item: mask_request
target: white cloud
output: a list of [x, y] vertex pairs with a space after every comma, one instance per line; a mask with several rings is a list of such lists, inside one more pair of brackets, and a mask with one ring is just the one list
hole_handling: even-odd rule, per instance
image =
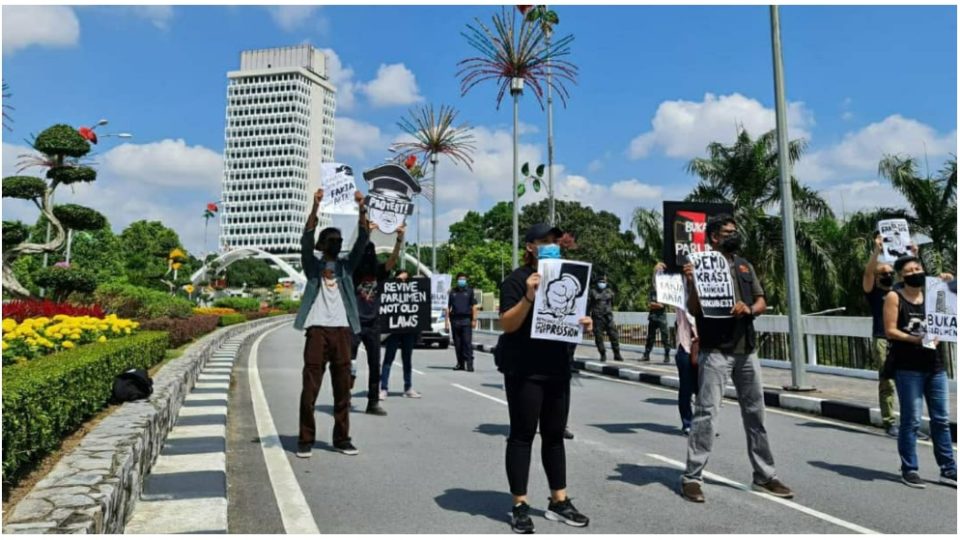
[[183, 139], [174, 140], [167, 139], [158, 142], [143, 144], [123, 144], [106, 152], [100, 160], [104, 171], [125, 179], [133, 190], [139, 185], [154, 185], [162, 187], [181, 187], [215, 189], [219, 187], [222, 179], [223, 168], [222, 155], [202, 146], [188, 146]]
[[[754, 137], [775, 128], [775, 111], [762, 105], [759, 101], [736, 93], [726, 96], [716, 96], [708, 92], [701, 102], [679, 100], [662, 102], [659, 106], [652, 121], [653, 129], [634, 138], [630, 143], [627, 153], [631, 159], [645, 158], [658, 148], [669, 157], [689, 159], [703, 154], [708, 144], [712, 142], [733, 142], [741, 125]], [[788, 105], [788, 128], [791, 139], [810, 138], [807, 130], [813, 123], [812, 115], [802, 102], [795, 102]]]
[[300, 30], [312, 25], [319, 31], [324, 32], [328, 27], [328, 22], [324, 17], [319, 16], [320, 6], [298, 5], [289, 5], [287, 6], [272, 6], [267, 8], [273, 21], [284, 31], [288, 32], [292, 32]]
[[933, 161], [942, 162], [947, 155], [957, 151], [957, 132], [939, 133], [933, 128], [916, 120], [896, 114], [868, 125], [857, 131], [847, 133], [837, 145], [810, 153], [802, 158], [797, 165], [797, 177], [806, 182], [819, 182], [827, 180], [847, 180], [867, 174], [875, 175], [879, 162], [885, 154], [904, 154], [918, 158], [929, 157]]
[[329, 78], [336, 88], [336, 104], [338, 110], [349, 110], [353, 108], [355, 104], [355, 93], [357, 88], [357, 84], [353, 79], [355, 70], [343, 64], [339, 56], [333, 49], [326, 48], [321, 50], [325, 53], [327, 60], [326, 69]]
[[369, 82], [361, 85], [360, 89], [369, 99], [372, 105], [379, 107], [408, 105], [422, 101], [424, 98], [420, 95], [415, 76], [403, 63], [398, 64], [381, 64], [378, 70], [376, 78]]
[[4, 55], [11, 54], [17, 50], [31, 46], [68, 47], [76, 45], [79, 41], [80, 29], [79, 22], [73, 9], [65, 6], [3, 6], [2, 11], [3, 18], [2, 31], [2, 43]]
[[603, 168], [604, 164], [603, 160], [599, 159], [595, 159], [589, 163], [587, 167], [587, 171], [591, 173], [595, 173], [599, 171]]
[[861, 210], [867, 210], [881, 207], [910, 208], [904, 197], [890, 186], [889, 182], [882, 180], [859, 180], [851, 182], [834, 185], [820, 192], [822, 197], [826, 200], [838, 217], [842, 218]]
[[166, 5], [150, 5], [146, 6], [138, 6], [129, 8], [134, 15], [150, 22], [159, 30], [168, 30], [170, 21], [172, 20], [174, 15], [173, 6]]
[[378, 159], [388, 154], [388, 143], [377, 126], [347, 117], [336, 117], [335, 122], [335, 143], [334, 152], [337, 160], [350, 161], [345, 158], [353, 158], [362, 160], [371, 157]]

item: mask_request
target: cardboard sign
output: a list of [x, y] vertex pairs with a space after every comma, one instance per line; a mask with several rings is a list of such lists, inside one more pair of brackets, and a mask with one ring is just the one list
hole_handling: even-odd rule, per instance
[[663, 259], [669, 272], [680, 272], [685, 257], [690, 254], [709, 250], [709, 240], [706, 236], [706, 223], [709, 218], [722, 214], [728, 214], [732, 215], [734, 210], [731, 204], [681, 202], [665, 201], [663, 205]]
[[927, 277], [924, 296], [926, 316], [926, 338], [930, 341], [936, 338], [943, 342], [957, 342], [957, 304], [956, 281], [945, 282], [937, 277]]
[[393, 280], [385, 281], [381, 287], [379, 324], [382, 332], [390, 334], [415, 333], [430, 330], [432, 324], [431, 315], [430, 282], [429, 278], [412, 278], [404, 282]]
[[376, 224], [381, 232], [388, 234], [394, 233], [400, 225], [404, 224], [406, 217], [412, 214], [414, 209], [414, 205], [412, 201], [389, 197], [386, 197], [375, 193], [367, 196], [366, 201], [370, 221]]
[[451, 289], [452, 277], [450, 274], [433, 274], [431, 279], [432, 310], [444, 310], [448, 307], [449, 293]]
[[539, 260], [538, 269], [541, 279], [535, 298], [531, 338], [574, 343], [581, 343], [583, 330], [579, 322], [586, 314], [591, 268], [591, 264], [582, 262], [557, 259]]
[[657, 301], [658, 303], [675, 307], [682, 310], [686, 310], [686, 292], [683, 274], [675, 274], [657, 273], [655, 277]]
[[694, 281], [704, 317], [713, 318], [730, 318], [735, 301], [734, 286], [727, 259], [721, 253], [713, 251], [692, 253], [689, 257], [694, 266]]
[[340, 163], [322, 163], [321, 168], [321, 184], [324, 191], [324, 196], [320, 208], [326, 212], [334, 212], [350, 210], [356, 210], [356, 204], [354, 200], [354, 195], [357, 190], [356, 185], [351, 167]]
[[911, 242], [908, 225], [905, 219], [892, 219], [890, 220], [883, 220], [878, 223], [878, 229], [880, 233], [883, 244], [883, 251], [878, 259], [882, 262], [892, 263], [902, 256], [914, 254], [910, 251]]

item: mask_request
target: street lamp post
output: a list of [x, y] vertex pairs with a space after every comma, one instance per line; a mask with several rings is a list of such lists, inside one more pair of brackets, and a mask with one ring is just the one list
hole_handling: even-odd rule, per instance
[[519, 99], [523, 92], [523, 84], [524, 82], [522, 78], [511, 78], [511, 94], [514, 103], [513, 110], [513, 185], [512, 192], [513, 206], [512, 211], [513, 241], [512, 268], [518, 267], [519, 229], [518, 187], [519, 181], [519, 158], [518, 154], [519, 146]]
[[801, 316], [799, 277], [795, 236], [794, 211], [787, 126], [786, 100], [779, 17], [779, 7], [770, 5], [770, 12], [776, 110], [776, 124], [781, 195], [781, 210], [783, 226], [784, 250], [788, 304], [788, 316], [790, 335], [790, 355], [792, 378], [792, 384], [784, 388], [796, 391], [809, 391], [814, 389], [806, 384], [804, 340]]

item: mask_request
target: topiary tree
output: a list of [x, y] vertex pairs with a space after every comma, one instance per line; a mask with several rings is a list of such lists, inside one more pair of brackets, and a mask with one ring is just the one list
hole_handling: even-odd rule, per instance
[[96, 181], [96, 171], [81, 161], [91, 150], [90, 142], [76, 129], [66, 124], [57, 124], [43, 131], [34, 139], [32, 146], [36, 153], [19, 156], [18, 173], [34, 167], [46, 169], [45, 179], [33, 176], [9, 176], [2, 180], [2, 196], [31, 201], [51, 224], [55, 233], [52, 239], [45, 243], [28, 242], [26, 237], [14, 231], [15, 225], [4, 222], [4, 243], [2, 257], [2, 286], [4, 291], [18, 297], [30, 296], [29, 291], [21, 285], [13, 271], [12, 263], [19, 257], [26, 254], [53, 253], [62, 247], [66, 238], [64, 222], [71, 228], [87, 230], [98, 223], [101, 228], [106, 220], [98, 212], [76, 205], [66, 205], [54, 208], [52, 198], [57, 186]]
[[54, 299], [58, 302], [64, 302], [71, 293], [93, 293], [97, 287], [97, 283], [93, 274], [85, 270], [59, 264], [41, 269], [35, 277], [36, 284], [52, 291]]

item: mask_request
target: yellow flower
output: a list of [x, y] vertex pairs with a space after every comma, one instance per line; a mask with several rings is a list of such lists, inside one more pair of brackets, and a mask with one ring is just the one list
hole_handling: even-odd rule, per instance
[[99, 324], [97, 327], [98, 330], [103, 331], [107, 330], [108, 326], [107, 324]]
[[3, 319], [2, 324], [2, 328], [3, 332], [10, 332], [17, 328], [17, 324], [15, 320], [11, 318], [6, 318], [8, 319]]
[[70, 341], [64, 341], [60, 344], [66, 349], [71, 349], [75, 347], [74, 343]]
[[0, 349], [1, 347], [3, 351], [5, 351], [9, 348], [9, 344], [5, 341], [1, 342], [0, 343]]
[[100, 343], [104, 343], [107, 342], [107, 337], [102, 335], [96, 340]]
[[33, 346], [37, 343], [35, 339], [33, 338], [28, 338], [26, 341], [26, 342], [29, 346]]
[[62, 333], [58, 332], [53, 336], [53, 337], [58, 340], [60, 340], [64, 337]]
[[124, 331], [127, 335], [131, 334], [131, 329], [129, 328], [125, 328]]

